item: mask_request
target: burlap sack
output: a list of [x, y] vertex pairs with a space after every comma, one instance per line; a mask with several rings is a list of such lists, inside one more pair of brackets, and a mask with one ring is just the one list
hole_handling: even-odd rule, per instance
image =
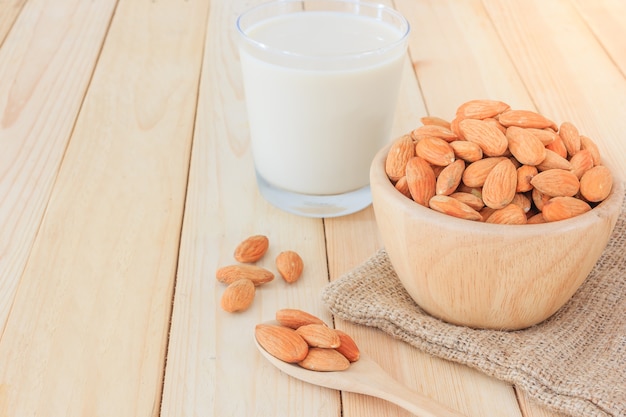
[[355, 269], [329, 284], [322, 292], [324, 302], [334, 314], [348, 321], [377, 328], [430, 354], [476, 368], [489, 375], [517, 386], [538, 402], [552, 409], [574, 416], [626, 416], [626, 199], [608, 247], [583, 285], [570, 301], [553, 316], [540, 324], [524, 330], [510, 332], [472, 329], [445, 323], [428, 315], [416, 305], [401, 285], [383, 249]]

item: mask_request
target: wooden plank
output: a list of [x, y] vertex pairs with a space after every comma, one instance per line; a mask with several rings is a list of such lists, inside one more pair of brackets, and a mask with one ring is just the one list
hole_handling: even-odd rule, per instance
[[[626, 178], [626, 144], [623, 140], [623, 134], [626, 130], [626, 100], [626, 79], [606, 50], [598, 41], [570, 2], [566, 0], [543, 2], [539, 0], [521, 3], [484, 0], [485, 6], [491, 16], [499, 36], [508, 50], [513, 51], [510, 56], [539, 111], [559, 123], [568, 120], [575, 124], [581, 132], [597, 142], [605, 163], [617, 175]], [[615, 6], [608, 14], [619, 13], [622, 6]]]
[[[162, 405], [162, 416], [214, 415], [219, 416], [238, 416], [259, 415], [266, 416], [339, 417], [341, 413], [339, 393], [297, 381], [275, 369], [257, 352], [253, 342], [254, 325], [273, 318], [277, 309], [289, 307], [302, 309], [318, 315], [330, 323], [332, 318], [322, 305], [319, 293], [328, 280], [322, 220], [303, 218], [282, 212], [267, 203], [257, 191], [250, 148], [243, 90], [233, 20], [250, 2], [244, 5], [228, 1], [213, 1], [208, 27], [185, 215], [181, 245]], [[276, 273], [274, 259], [279, 252], [289, 249], [299, 252], [305, 263], [303, 276], [291, 286], [277, 276], [273, 281], [258, 288], [252, 306], [244, 312], [234, 314], [221, 311], [220, 299], [225, 287], [214, 279], [216, 268], [234, 263], [233, 252], [237, 243], [252, 234], [265, 234], [270, 240], [270, 250], [258, 264]]]
[[[50, 416], [154, 416], [158, 414], [170, 310], [184, 200], [208, 2], [141, 2], [127, 0], [119, 2], [98, 66], [78, 120], [19, 290], [0, 347], [0, 411], [9, 416], [43, 415]], [[75, 6], [88, 4], [77, 0]], [[51, 97], [64, 96], [60, 91]]]
[[6, 36], [11, 29], [21, 10], [27, 0], [9, 0], [5, 1], [0, 1], [0, 44], [1, 46]]
[[593, 2], [582, 0], [575, 0], [574, 5], [585, 22], [611, 58], [619, 68], [622, 74], [626, 77], [626, 40], [623, 34], [623, 28], [626, 27], [626, 2], [619, 0], [598, 0]]
[[[86, 90], [90, 81], [115, 5], [115, 0], [104, 0], [86, 3], [79, 0], [66, 0], [55, 2], [32, 0], [25, 5], [0, 50], [0, 186], [0, 332], [4, 329], [17, 287], [42, 218], [57, 173]], [[8, 19], [9, 12], [18, 12], [19, 2], [10, 2], [2, 8], [4, 18]]]

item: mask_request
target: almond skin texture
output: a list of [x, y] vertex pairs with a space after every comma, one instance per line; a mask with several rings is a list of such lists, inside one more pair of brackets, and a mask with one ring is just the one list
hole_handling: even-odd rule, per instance
[[482, 220], [482, 215], [468, 205], [450, 196], [436, 195], [430, 199], [429, 204], [430, 208], [444, 214], [450, 215], [458, 218], [477, 221]]
[[525, 129], [516, 126], [512, 126], [508, 128], [507, 127], [506, 136], [508, 140], [509, 149], [513, 156], [522, 164], [535, 166], [541, 163], [546, 158], [546, 149], [542, 142], [534, 135]]
[[481, 198], [475, 194], [470, 193], [466, 192], [460, 192], [451, 193], [450, 197], [454, 198], [463, 203], [466, 204], [475, 210], [479, 211], [485, 206]]
[[476, 100], [471, 100], [464, 103], [459, 106], [456, 111], [456, 115], [462, 119], [468, 118], [475, 119], [481, 119], [490, 118], [510, 109], [509, 105], [501, 101], [484, 99], [478, 99]]
[[255, 235], [249, 237], [240, 243], [236, 248], [234, 253], [234, 257], [238, 262], [247, 263], [252, 263], [261, 259], [267, 251], [269, 246], [269, 241], [267, 237], [263, 235]]
[[453, 148], [456, 159], [462, 159], [467, 162], [471, 163], [482, 159], [483, 155], [482, 150], [478, 144], [464, 140], [454, 140], [456, 141], [450, 142], [450, 146]]
[[302, 259], [299, 254], [294, 251], [287, 250], [280, 253], [277, 257], [275, 262], [278, 271], [284, 280], [289, 284], [296, 282], [300, 277], [303, 271], [304, 265]]
[[311, 324], [315, 324], [326, 325], [321, 319], [316, 316], [304, 311], [297, 309], [292, 309], [284, 308], [286, 309], [281, 309], [276, 312], [275, 315], [276, 320], [283, 326], [291, 328], [295, 330], [300, 327]]
[[531, 184], [542, 193], [553, 197], [560, 196], [573, 196], [577, 194], [580, 188], [580, 183], [575, 174], [568, 170], [558, 169], [551, 169], [539, 173], [531, 179]]
[[249, 265], [245, 264], [243, 265], [230, 265], [219, 268], [216, 272], [216, 279], [221, 282], [228, 285], [239, 279], [249, 279], [256, 286], [272, 281], [274, 278], [274, 274], [270, 271], [264, 268], [254, 265]]
[[591, 153], [593, 158], [594, 166], [602, 164], [599, 149], [593, 140], [588, 137], [584, 135], [580, 135], [581, 145], [581, 149], [587, 150]]
[[340, 346], [336, 350], [344, 356], [350, 363], [355, 362], [359, 360], [360, 356], [360, 351], [357, 345], [351, 336], [344, 332], [338, 329], [335, 329], [335, 332], [339, 335], [340, 339]]
[[516, 192], [524, 192], [531, 191], [533, 187], [530, 181], [534, 176], [538, 174], [538, 170], [535, 166], [527, 165], [523, 165], [517, 169], [517, 183]]
[[570, 122], [563, 122], [560, 127], [559, 134], [567, 151], [567, 154], [571, 157], [575, 155], [581, 148], [581, 144], [580, 135], [578, 129]]
[[580, 215], [591, 210], [589, 204], [582, 200], [574, 197], [554, 197], [547, 201], [544, 205], [542, 210], [543, 218], [548, 222], [563, 220]]
[[574, 174], [580, 179], [583, 175], [586, 172], [594, 166], [593, 158], [592, 154], [589, 150], [585, 149], [581, 149], [574, 155], [570, 159], [571, 169]]
[[493, 168], [488, 175], [483, 186], [482, 191], [483, 202], [487, 206], [497, 210], [503, 208], [511, 203], [516, 193], [517, 181], [517, 171], [514, 164], [508, 159], [504, 159]]
[[404, 135], [395, 141], [391, 146], [386, 159], [385, 170], [389, 178], [394, 182], [395, 182], [405, 175], [407, 162], [415, 155], [415, 144], [409, 135]]
[[461, 182], [463, 172], [465, 168], [465, 162], [462, 160], [456, 160], [451, 164], [444, 168], [439, 174], [436, 181], [436, 194], [449, 195], [453, 193]]
[[466, 140], [478, 144], [486, 156], [500, 156], [505, 153], [508, 147], [508, 142], [506, 136], [496, 127], [482, 120], [468, 119], [460, 121], [459, 126]]
[[489, 158], [485, 158], [470, 164], [466, 167], [462, 176], [462, 181], [466, 186], [473, 187], [482, 187], [490, 171], [500, 162], [506, 158], [500, 157], [491, 157]]
[[551, 169], [556, 169], [571, 170], [572, 166], [569, 160], [555, 152], [551, 150], [546, 147], [546, 154], [545, 159], [536, 167], [540, 171], [545, 171]]
[[240, 279], [228, 285], [221, 298], [221, 307], [223, 310], [231, 313], [244, 311], [249, 308], [253, 301], [255, 296], [255, 285], [249, 279]]
[[509, 110], [501, 113], [498, 119], [501, 124], [507, 127], [512, 126], [516, 126], [524, 128], [553, 128], [555, 131], [558, 128], [555, 123], [540, 114], [533, 111], [525, 110]]
[[612, 187], [612, 176], [610, 170], [602, 165], [600, 165], [592, 168], [583, 174], [580, 181], [580, 193], [587, 201], [594, 202], [600, 202], [607, 198], [611, 191]]
[[486, 223], [501, 224], [515, 225], [519, 225], [526, 224], [527, 220], [526, 214], [522, 208], [515, 204], [510, 204], [505, 207], [501, 209], [496, 210], [486, 219]]
[[432, 196], [434, 196], [436, 192], [436, 179], [435, 174], [430, 164], [425, 160], [417, 156], [408, 161], [407, 167], [407, 182], [412, 199], [419, 204], [428, 207], [428, 202]]
[[296, 331], [307, 343], [310, 347], [329, 348], [336, 348], [340, 346], [341, 340], [338, 334], [332, 329], [322, 324], [309, 324], [298, 327]]
[[448, 128], [443, 127], [438, 125], [423, 125], [411, 131], [411, 136], [415, 138], [423, 136], [429, 136], [439, 138], [444, 140], [448, 142], [458, 139], [457, 135]]
[[454, 151], [447, 141], [434, 137], [425, 137], [415, 144], [415, 154], [433, 165], [442, 166], [446, 166], [454, 162], [455, 158]]
[[326, 372], [341, 371], [348, 369], [350, 363], [348, 359], [340, 353], [334, 349], [318, 348], [310, 348], [307, 357], [298, 363], [301, 367], [314, 371]]
[[309, 347], [305, 340], [292, 329], [284, 326], [267, 324], [258, 324], [255, 329], [255, 336], [258, 342], [269, 354], [285, 362], [292, 363], [297, 363], [305, 359], [309, 351]]

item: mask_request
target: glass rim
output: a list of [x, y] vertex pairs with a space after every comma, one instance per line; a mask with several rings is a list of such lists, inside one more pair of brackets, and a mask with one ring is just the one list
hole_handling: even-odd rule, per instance
[[[291, 58], [325, 60], [350, 59], [360, 58], [384, 53], [394, 49], [406, 42], [411, 29], [410, 24], [406, 18], [397, 10], [389, 6], [379, 3], [364, 3], [358, 0], [275, 0], [269, 2], [263, 3], [250, 8], [239, 15], [236, 20], [236, 28], [238, 33], [243, 40], [254, 47], [267, 52]], [[321, 3], [333, 3], [358, 6], [358, 8], [364, 8], [370, 10], [378, 10], [377, 16], [371, 16], [365, 15], [365, 17], [370, 17], [382, 21], [379, 17], [383, 11], [396, 18], [401, 22], [400, 27], [402, 31], [400, 37], [386, 45], [369, 50], [343, 54], [339, 55], [323, 55], [305, 54], [288, 51], [278, 48], [273, 47], [250, 37], [242, 27], [242, 19], [260, 10], [265, 8], [282, 4], [289, 4], [306, 3], [304, 2]], [[342, 13], [350, 14], [350, 11], [339, 11]]]

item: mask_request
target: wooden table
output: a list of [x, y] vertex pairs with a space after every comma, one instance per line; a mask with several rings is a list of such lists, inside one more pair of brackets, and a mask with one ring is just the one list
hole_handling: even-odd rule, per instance
[[[283, 307], [299, 307], [333, 321], [318, 295], [323, 287], [372, 255], [381, 245], [371, 207], [354, 215], [331, 219], [300, 218], [274, 209], [258, 195], [254, 178], [234, 26], [235, 16], [257, 1], [202, 0], [2, 0], [0, 10], [0, 417], [152, 416], [407, 416], [403, 410], [377, 399], [309, 386], [272, 369], [255, 350], [252, 340], [253, 326]], [[621, 0], [393, 0], [393, 4], [411, 20], [412, 33], [394, 135], [409, 131], [426, 113], [450, 119], [459, 103], [474, 98], [499, 98], [515, 108], [537, 110], [557, 121], [569, 120], [598, 142], [607, 163], [623, 178], [626, 174], [626, 3]], [[469, 416], [556, 416], [510, 385], [463, 366], [431, 357], [376, 330], [336, 320], [335, 325], [350, 332], [362, 347], [399, 381]], [[272, 269], [275, 255], [286, 248], [300, 252], [306, 264], [302, 279], [292, 286], [278, 279], [259, 289], [252, 308], [240, 314], [225, 313], [218, 305], [224, 286], [214, 279], [216, 268], [233, 262], [234, 245], [250, 234], [267, 234], [272, 244], [261, 265]]]

